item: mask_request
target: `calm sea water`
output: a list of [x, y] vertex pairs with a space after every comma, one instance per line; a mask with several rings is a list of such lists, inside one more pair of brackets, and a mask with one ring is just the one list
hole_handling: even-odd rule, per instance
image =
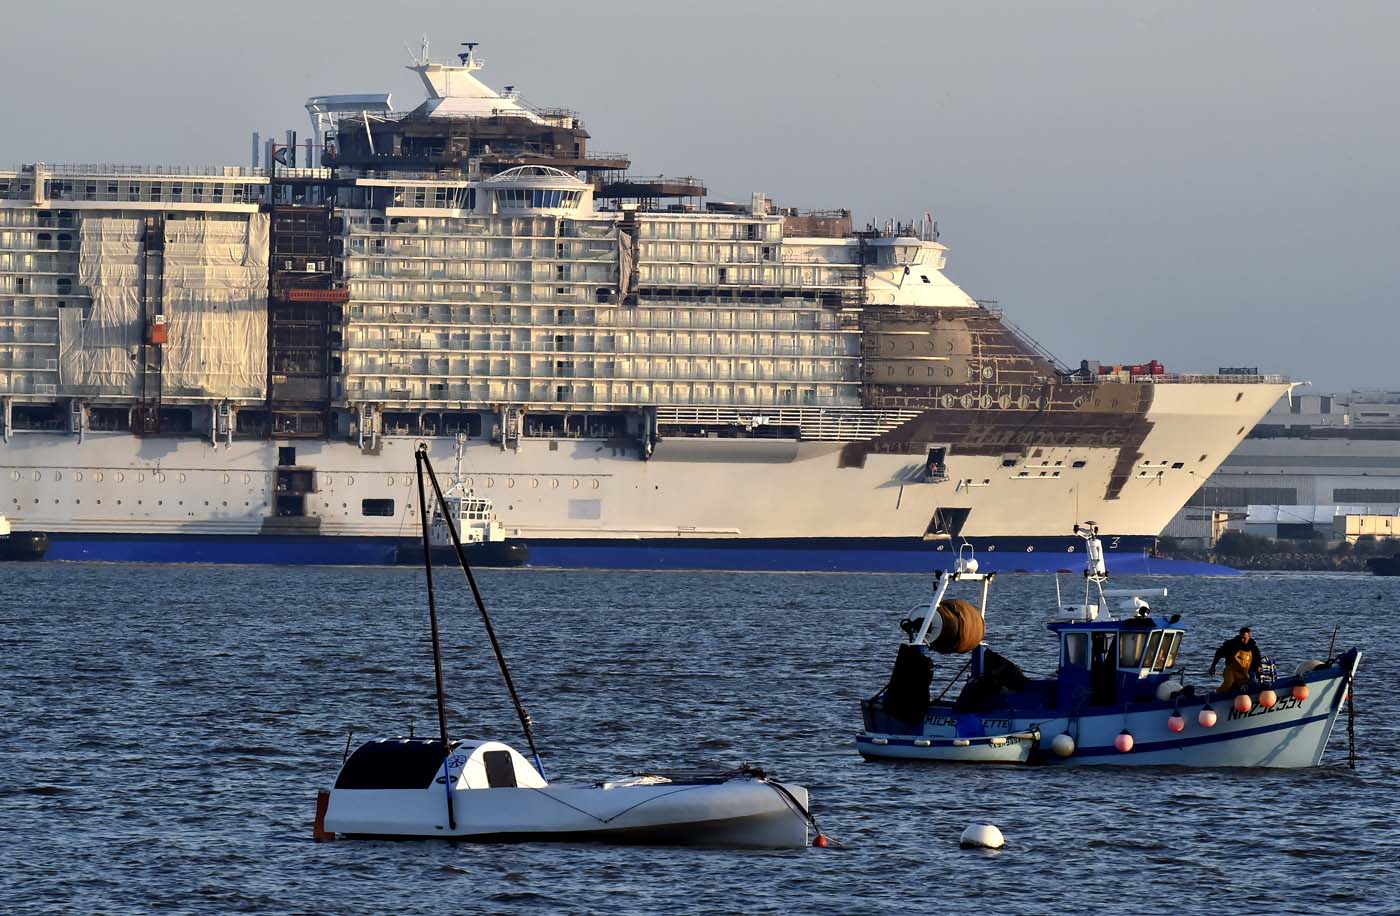
[[[925, 576], [487, 571], [479, 576], [521, 692], [535, 719], [550, 778], [589, 780], [646, 769], [727, 768], [746, 760], [812, 789], [816, 817], [847, 849], [760, 852], [569, 845], [482, 846], [441, 842], [312, 842], [314, 790], [331, 784], [347, 739], [436, 728], [421, 572], [407, 569], [252, 568], [48, 563], [0, 566], [0, 908], [5, 912], [540, 912], [653, 913], [1083, 912], [1395, 913], [1400, 869], [1400, 730], [1385, 691], [1399, 685], [1400, 581], [1341, 575], [1252, 575], [1237, 579], [1160, 579], [1191, 626], [1183, 661], [1202, 679], [1215, 643], [1245, 622], [1284, 669], [1325, 654], [1331, 637], [1365, 649], [1357, 690], [1359, 767], [1347, 769], [1345, 728], [1335, 734], [1326, 766], [1310, 771], [1069, 770], [950, 767], [863, 762], [853, 750], [859, 702], [887, 677], [903, 611], [928, 594]], [[456, 733], [523, 743], [465, 586], [454, 580], [442, 601], [451, 723]], [[1004, 576], [993, 588], [988, 641], [1033, 673], [1050, 670], [1055, 649], [1042, 625], [1054, 592], [1049, 576]], [[1009, 841], [1000, 853], [959, 851], [959, 833], [976, 820], [999, 824]]]

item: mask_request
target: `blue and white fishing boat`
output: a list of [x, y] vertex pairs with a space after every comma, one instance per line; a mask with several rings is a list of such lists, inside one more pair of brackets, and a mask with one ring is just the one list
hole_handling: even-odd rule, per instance
[[[1362, 653], [1355, 647], [1326, 660], [1305, 661], [1291, 675], [1228, 691], [1188, 684], [1176, 663], [1185, 631], [1180, 614], [1162, 615], [1153, 606], [1167, 597], [1167, 589], [1110, 589], [1097, 529], [1091, 524], [1075, 528], [1087, 547], [1083, 601], [1065, 604], [1058, 594], [1049, 628], [1058, 642], [1059, 662], [1054, 677], [1034, 678], [984, 644], [986, 599], [996, 573], [979, 573], [976, 559], [965, 550], [953, 571], [936, 573], [936, 592], [929, 603], [914, 607], [901, 625], [905, 632], [888, 686], [862, 704], [864, 728], [856, 740], [863, 757], [963, 762], [1198, 766], [1203, 767], [1302, 767], [1318, 765], [1349, 692]], [[935, 697], [932, 693], [935, 657], [966, 655], [966, 661]], [[945, 596], [954, 585], [980, 587], [980, 603]], [[951, 690], [967, 674], [960, 692]]]

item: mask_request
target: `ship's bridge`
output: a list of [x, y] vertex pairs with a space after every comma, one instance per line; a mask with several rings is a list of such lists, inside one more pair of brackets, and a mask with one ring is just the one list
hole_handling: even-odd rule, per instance
[[529, 165], [512, 168], [484, 181], [481, 186], [491, 191], [490, 203], [497, 212], [504, 214], [546, 213], [551, 214], [575, 214], [592, 211], [592, 185], [554, 167]]

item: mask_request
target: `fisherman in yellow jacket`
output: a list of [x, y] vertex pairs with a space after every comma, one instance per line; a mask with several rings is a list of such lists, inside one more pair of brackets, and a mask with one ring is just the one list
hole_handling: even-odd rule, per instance
[[1210, 675], [1214, 675], [1218, 663], [1223, 660], [1226, 666], [1221, 691], [1241, 690], [1247, 688], [1252, 680], [1257, 680], [1261, 654], [1257, 644], [1253, 641], [1250, 627], [1242, 627], [1237, 636], [1227, 640], [1217, 649], [1209, 670]]

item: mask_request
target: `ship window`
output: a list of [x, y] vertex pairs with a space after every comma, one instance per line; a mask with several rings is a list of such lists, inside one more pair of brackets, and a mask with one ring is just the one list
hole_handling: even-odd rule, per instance
[[1154, 666], [1158, 659], [1158, 651], [1161, 645], [1162, 635], [1162, 631], [1153, 631], [1150, 636], [1141, 663], [1145, 667], [1150, 667]]
[[1082, 468], [1086, 466], [1087, 462], [1084, 460], [1077, 460], [1072, 463], [1072, 468]]
[[931, 284], [931, 282], [927, 275], [921, 275], [921, 278], [924, 284]]
[[1177, 653], [1183, 635], [1181, 631], [1167, 631], [1161, 643], [1156, 670], [1164, 670], [1175, 666]]
[[1085, 669], [1089, 668], [1088, 633], [1067, 633], [1064, 638], [1064, 646], [1062, 662], [1062, 667], [1075, 667]]
[[1143, 655], [1147, 640], [1147, 634], [1140, 632], [1125, 632], [1120, 635], [1119, 642], [1120, 668], [1138, 668]]
[[373, 517], [393, 517], [395, 513], [393, 499], [362, 499], [362, 515]]

